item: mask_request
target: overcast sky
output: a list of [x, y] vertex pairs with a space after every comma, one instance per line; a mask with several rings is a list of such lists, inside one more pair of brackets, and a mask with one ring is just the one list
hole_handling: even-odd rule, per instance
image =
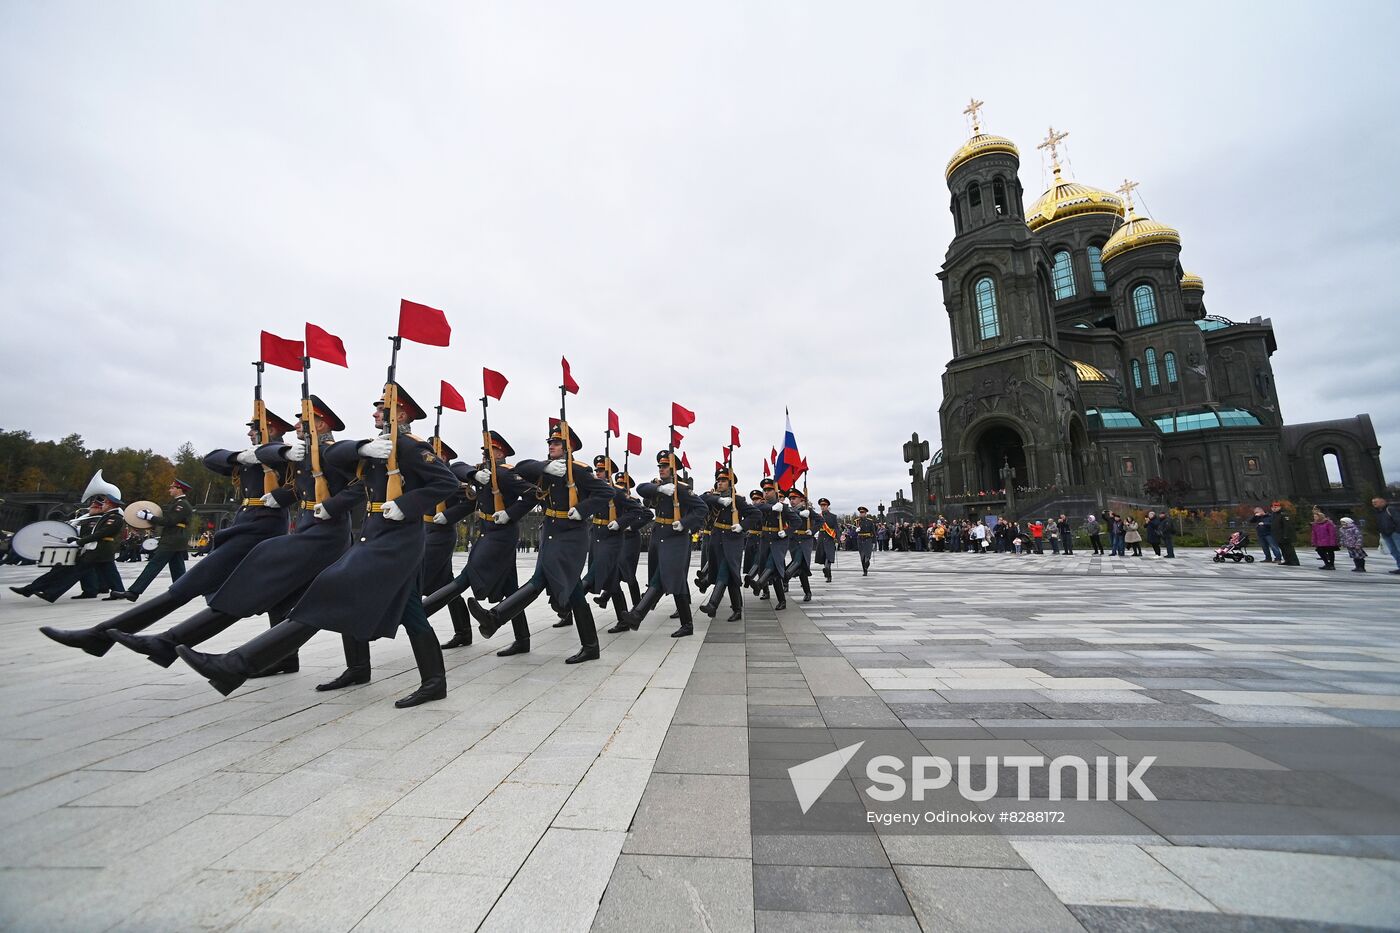
[[[400, 381], [427, 406], [441, 377], [475, 398], [484, 364], [512, 380], [491, 422], [532, 457], [557, 406], [558, 358], [567, 354], [582, 388], [569, 417], [595, 453], [611, 406], [654, 454], [675, 399], [699, 414], [685, 446], [703, 473], [738, 424], [740, 484], [755, 486], [762, 452], [781, 441], [785, 405], [811, 469], [812, 489], [843, 510], [889, 500], [907, 481], [900, 445], [916, 430], [937, 450], [941, 373], [952, 352], [936, 274], [953, 231], [942, 167], [968, 134], [961, 111], [971, 95], [986, 101], [984, 128], [1017, 141], [1029, 200], [1044, 190], [1047, 172], [1035, 147], [1049, 124], [1067, 131], [1072, 176], [1110, 190], [1131, 176], [1152, 215], [1182, 231], [1184, 267], [1205, 277], [1207, 310], [1238, 320], [1271, 316], [1280, 347], [1272, 362], [1288, 422], [1372, 414], [1390, 479], [1400, 478], [1400, 370], [1396, 358], [1400, 122], [1399, 3], [991, 4], [762, 2], [652, 3], [51, 2], [6, 4], [0, 18], [0, 289], [5, 341], [2, 426], [53, 438], [78, 431], [94, 446], [239, 446], [260, 328], [294, 338], [308, 319], [345, 337], [351, 369], [314, 368], [312, 387], [366, 435], [401, 297], [444, 308], [455, 330], [450, 349], [406, 345]], [[290, 418], [300, 388], [295, 373], [269, 371], [266, 399]], [[474, 400], [468, 414], [446, 413], [443, 436], [467, 452], [481, 415]]]

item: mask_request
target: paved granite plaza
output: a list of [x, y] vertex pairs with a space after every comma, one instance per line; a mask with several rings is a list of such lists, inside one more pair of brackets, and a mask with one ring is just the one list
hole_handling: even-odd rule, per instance
[[[375, 643], [373, 683], [326, 695], [311, 688], [341, 668], [338, 638], [320, 636], [303, 649], [300, 674], [257, 681], [225, 700], [180, 663], [165, 671], [118, 647], [99, 661], [39, 636], [39, 624], [83, 625], [109, 616], [113, 603], [1, 599], [0, 765], [0, 928], [11, 930], [1136, 930], [1327, 930], [1400, 928], [1400, 839], [1341, 824], [1326, 805], [1338, 794], [1336, 781], [1301, 792], [1251, 780], [1281, 767], [1244, 754], [1192, 770], [1178, 800], [1261, 809], [1279, 832], [1190, 832], [1142, 802], [1125, 803], [1091, 831], [1021, 835], [819, 830], [797, 810], [786, 769], [873, 733], [923, 748], [980, 752], [1122, 751], [1156, 730], [1312, 729], [1328, 735], [1373, 736], [1348, 789], [1361, 809], [1400, 798], [1400, 787], [1378, 779], [1400, 754], [1389, 733], [1400, 721], [1400, 576], [1213, 564], [1205, 551], [1184, 551], [1178, 560], [880, 553], [869, 577], [843, 552], [833, 581], [781, 614], [751, 597], [745, 624], [697, 623], [696, 638], [673, 640], [662, 610], [634, 634], [603, 637], [603, 661], [565, 667], [576, 638], [535, 607], [533, 654], [499, 660], [502, 636], [448, 653], [449, 699], [402, 712], [390, 703], [418, 682], [406, 642]], [[866, 807], [850, 774], [840, 777], [812, 812]], [[210, 644], [231, 647], [265, 624], [251, 619]], [[4, 567], [0, 584], [24, 582], [34, 570]], [[1206, 756], [1219, 742], [1176, 746]]]

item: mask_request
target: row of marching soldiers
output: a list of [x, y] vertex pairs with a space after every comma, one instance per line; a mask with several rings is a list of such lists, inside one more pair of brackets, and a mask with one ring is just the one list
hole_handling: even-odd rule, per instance
[[[746, 499], [736, 494], [730, 469], [717, 469], [713, 489], [699, 496], [675, 473], [673, 451], [658, 453], [656, 480], [636, 485], [606, 457], [595, 458], [593, 470], [572, 458], [582, 445], [572, 428], [552, 426], [543, 459], [514, 460], [514, 448], [495, 430], [484, 435], [480, 463], [452, 462], [457, 455], [438, 438], [423, 439], [409, 432], [411, 422], [426, 418], [424, 410], [396, 382], [398, 431], [392, 441], [383, 397], [374, 406], [375, 436], [357, 440], [336, 439], [346, 424], [321, 398], [310, 396], [309, 413], [294, 426], [269, 413], [270, 438], [261, 444], [260, 425], [250, 423], [247, 449], [213, 451], [204, 463], [238, 478], [241, 503], [232, 525], [217, 534], [214, 549], [165, 591], [97, 625], [80, 629], [41, 628], [53, 640], [99, 657], [119, 643], [165, 668], [182, 659], [226, 696], [252, 678], [298, 671], [297, 651], [319, 630], [341, 634], [347, 669], [316, 690], [333, 690], [370, 681], [370, 642], [405, 631], [420, 674], [420, 687], [394, 704], [403, 708], [446, 697], [444, 650], [472, 644], [471, 618], [485, 638], [509, 623], [514, 641], [497, 654], [508, 656], [531, 650], [525, 608], [542, 595], [577, 631], [581, 647], [566, 664], [599, 659], [600, 648], [588, 595], [613, 606], [616, 620], [609, 633], [635, 631], [664, 594], [674, 597], [679, 624], [672, 637], [692, 635], [689, 575], [692, 534], [703, 539], [698, 588], [713, 591], [700, 610], [713, 617], [728, 593], [732, 622], [742, 618], [741, 583], [785, 609], [788, 580], [797, 576], [807, 601], [815, 560], [830, 581], [838, 522], [824, 498], [814, 510], [797, 489], [784, 501], [769, 478]], [[539, 506], [544, 516], [534, 573], [521, 583], [515, 569], [520, 519]], [[195, 649], [242, 619], [267, 613], [271, 627], [232, 651], [212, 655]], [[460, 574], [451, 573], [457, 523], [474, 515], [481, 531]], [[199, 596], [207, 606], [157, 635], [141, 633]], [[635, 585], [642, 527], [652, 522], [644, 593]], [[447, 606], [455, 635], [440, 645], [427, 617]], [[402, 492], [388, 500], [391, 473], [397, 475]], [[357, 536], [352, 530], [355, 511], [365, 512]], [[629, 611], [622, 584], [632, 589]]]

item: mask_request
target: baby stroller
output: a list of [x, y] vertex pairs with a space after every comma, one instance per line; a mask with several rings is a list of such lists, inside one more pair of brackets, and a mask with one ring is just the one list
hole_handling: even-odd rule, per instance
[[1237, 562], [1254, 563], [1254, 557], [1246, 553], [1244, 535], [1238, 531], [1233, 533], [1226, 544], [1217, 549], [1213, 557], [1213, 561], [1219, 563], [1231, 560]]

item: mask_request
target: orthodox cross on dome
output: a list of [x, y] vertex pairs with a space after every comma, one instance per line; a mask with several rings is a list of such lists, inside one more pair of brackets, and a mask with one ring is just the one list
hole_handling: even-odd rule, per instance
[[1036, 148], [1049, 151], [1054, 174], [1059, 175], [1061, 169], [1058, 157], [1058, 146], [1069, 134], [1065, 132], [1057, 132], [1050, 125], [1047, 137]]
[[1128, 211], [1132, 211], [1134, 207], [1132, 192], [1135, 188], [1139, 186], [1139, 183], [1125, 179], [1122, 185], [1115, 191], [1124, 197]]
[[972, 125], [972, 133], [974, 136], [980, 134], [980, 121], [979, 112], [984, 105], [983, 101], [977, 100], [975, 97], [970, 99], [969, 105], [964, 109], [963, 113], [970, 117]]

